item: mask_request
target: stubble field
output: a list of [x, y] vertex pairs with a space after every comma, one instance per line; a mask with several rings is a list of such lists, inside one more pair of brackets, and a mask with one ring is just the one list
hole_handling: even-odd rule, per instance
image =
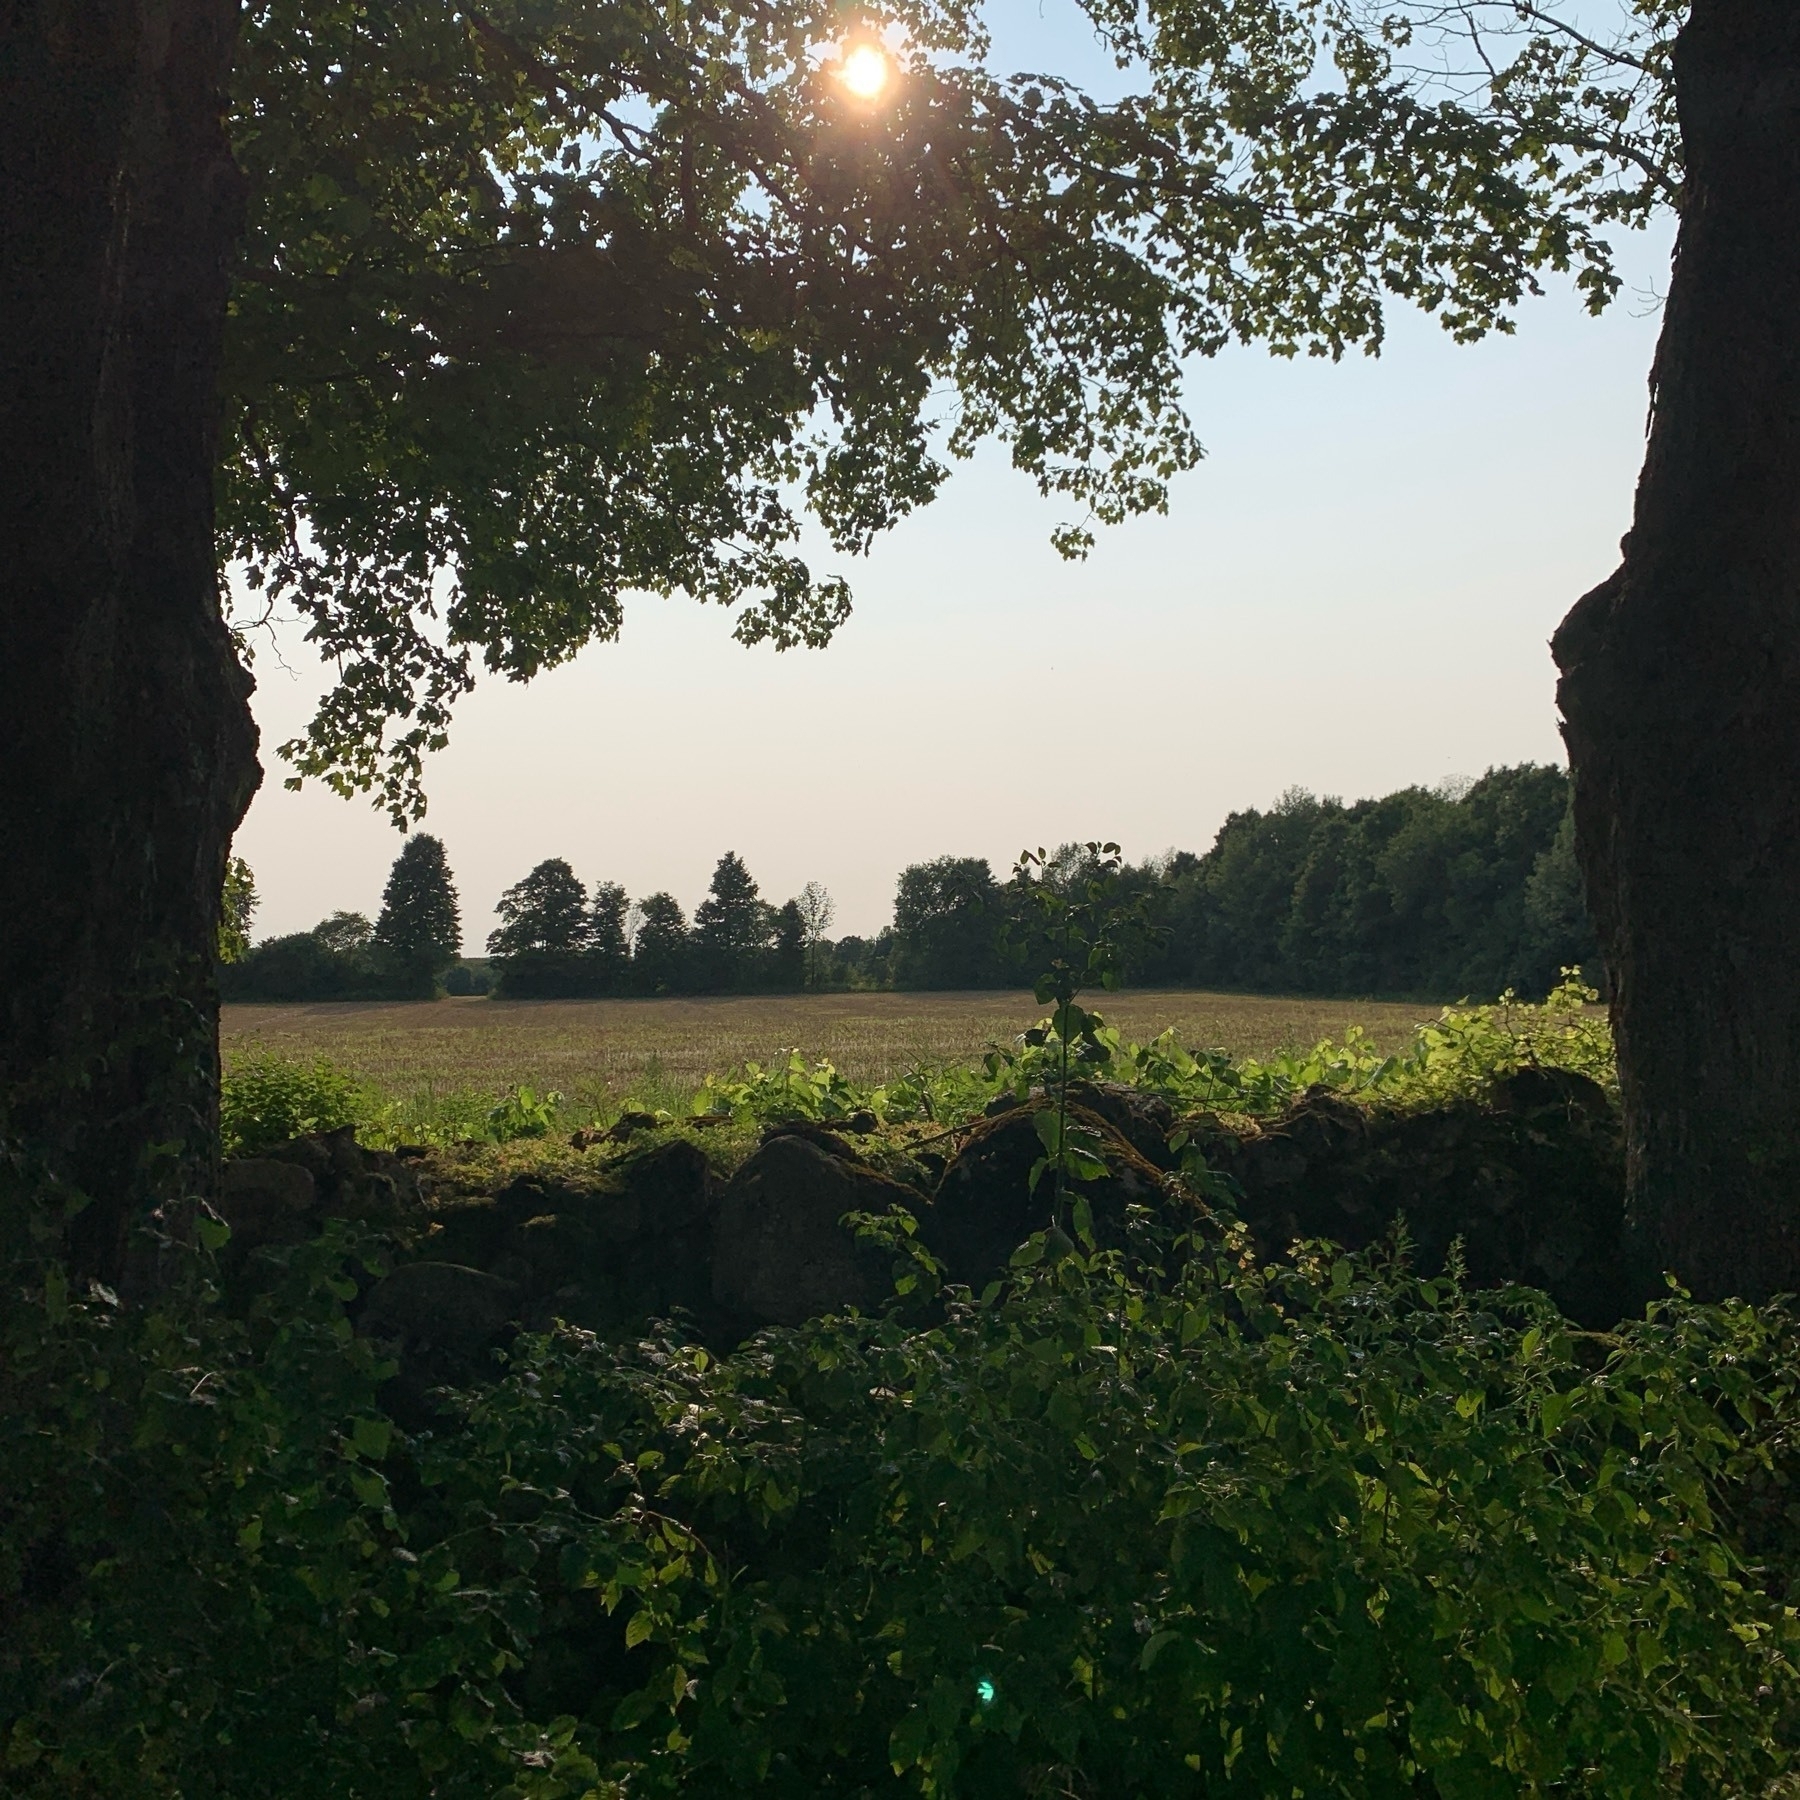
[[[917, 1066], [970, 1061], [1029, 1026], [1043, 1011], [1028, 992], [925, 993], [878, 993], [542, 1002], [451, 999], [432, 1004], [355, 1003], [227, 1006], [221, 1028], [226, 1062], [260, 1051], [303, 1060], [323, 1056], [399, 1100], [425, 1101], [454, 1094], [497, 1093], [515, 1084], [556, 1090], [589, 1107], [633, 1096], [652, 1104], [675, 1104], [707, 1076], [793, 1050], [828, 1059], [856, 1083], [880, 1083]], [[1167, 991], [1092, 996], [1093, 1003], [1129, 1040], [1145, 1040], [1172, 1026], [1185, 1044], [1252, 1056], [1306, 1046], [1360, 1024], [1383, 1050], [1403, 1047], [1415, 1026], [1437, 1016], [1436, 1007], [1371, 1001], [1331, 1001]]]

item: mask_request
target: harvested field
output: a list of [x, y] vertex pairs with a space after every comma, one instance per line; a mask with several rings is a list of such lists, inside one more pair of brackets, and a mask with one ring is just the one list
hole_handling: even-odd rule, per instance
[[[1043, 1013], [1027, 992], [885, 993], [675, 999], [513, 1002], [476, 998], [425, 1004], [359, 1003], [227, 1006], [222, 1025], [225, 1060], [258, 1050], [296, 1058], [326, 1057], [398, 1098], [423, 1100], [453, 1093], [497, 1093], [516, 1083], [555, 1089], [589, 1105], [633, 1095], [663, 1105], [691, 1093], [703, 1077], [797, 1048], [811, 1058], [826, 1057], [857, 1083], [880, 1082], [920, 1064], [975, 1061], [989, 1044], [1008, 1040]], [[1407, 1004], [1145, 991], [1094, 996], [1094, 1004], [1129, 1039], [1145, 1040], [1172, 1025], [1184, 1043], [1253, 1055], [1306, 1046], [1360, 1024], [1382, 1049], [1397, 1049], [1437, 1008]]]

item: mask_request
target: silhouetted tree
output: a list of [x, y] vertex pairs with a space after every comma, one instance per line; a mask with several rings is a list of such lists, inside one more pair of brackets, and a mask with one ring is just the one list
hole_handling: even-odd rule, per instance
[[646, 994], [685, 992], [690, 984], [692, 953], [686, 915], [677, 901], [665, 891], [651, 895], [638, 904], [639, 924], [632, 946], [631, 984], [635, 992]]
[[373, 936], [376, 951], [382, 965], [384, 985], [401, 997], [429, 998], [436, 993], [440, 979], [461, 953], [461, 923], [457, 897], [442, 841], [427, 833], [410, 835], [391, 869]]
[[1585, 902], [1584, 886], [1576, 852], [1573, 813], [1566, 813], [1553, 841], [1538, 855], [1524, 889], [1524, 912], [1527, 928], [1527, 957], [1534, 970], [1533, 988], [1547, 983], [1565, 966], [1580, 965], [1596, 982], [1606, 979], [1600, 960], [1596, 931]]
[[806, 943], [804, 918], [799, 900], [789, 899], [776, 913], [772, 953], [770, 959], [771, 986], [778, 992], [795, 992], [806, 984]]
[[584, 887], [566, 860], [549, 858], [502, 895], [496, 909], [503, 922], [488, 938], [488, 950], [498, 966], [500, 993], [509, 997], [568, 997], [586, 992], [592, 976], [588, 956], [590, 920]]
[[727, 852], [716, 865], [708, 895], [695, 912], [693, 937], [698, 979], [705, 988], [728, 991], [755, 986], [770, 939], [768, 911], [759, 898], [758, 887], [737, 853]]
[[630, 959], [626, 933], [626, 922], [630, 904], [624, 888], [616, 883], [601, 882], [596, 885], [589, 913], [588, 954], [592, 964], [594, 991], [603, 994], [622, 993], [628, 984]]
[[377, 998], [382, 992], [379, 967], [371, 949], [372, 928], [366, 915], [340, 910], [329, 915], [310, 931], [266, 939], [256, 944], [244, 958], [220, 968], [221, 993], [229, 1000], [262, 1002], [314, 1002]]
[[905, 868], [898, 881], [894, 920], [893, 978], [896, 986], [915, 988], [970, 988], [994, 985], [1003, 978], [997, 946], [1001, 918], [1001, 891], [985, 858], [944, 857]]
[[1600, 977], [1570, 843], [1568, 776], [1554, 767], [1526, 765], [1488, 771], [1480, 780], [1432, 789], [1415, 787], [1353, 804], [1292, 789], [1270, 810], [1232, 813], [1205, 856], [1168, 858], [1160, 871], [1133, 871], [1135, 878], [1167, 883], [1170, 936], [1132, 966], [1132, 979], [1258, 991], [1409, 994], [1442, 999], [1493, 995], [1509, 986], [1541, 995], [1567, 964], [1582, 963]]
[[367, 916], [357, 912], [337, 910], [314, 927], [311, 935], [331, 955], [347, 958], [353, 958], [367, 952], [373, 937], [373, 928]]

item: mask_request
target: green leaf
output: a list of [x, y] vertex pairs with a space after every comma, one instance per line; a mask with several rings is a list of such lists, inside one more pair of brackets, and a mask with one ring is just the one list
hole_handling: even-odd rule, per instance
[[388, 1488], [385, 1479], [377, 1472], [352, 1464], [350, 1471], [350, 1483], [353, 1490], [365, 1506], [385, 1511], [389, 1500]]
[[1012, 1252], [1009, 1258], [1009, 1267], [1020, 1269], [1036, 1265], [1043, 1261], [1045, 1254], [1045, 1236], [1042, 1232], [1034, 1234]]
[[351, 1442], [358, 1454], [376, 1462], [385, 1458], [391, 1443], [393, 1427], [389, 1420], [364, 1415], [355, 1420], [351, 1434]]

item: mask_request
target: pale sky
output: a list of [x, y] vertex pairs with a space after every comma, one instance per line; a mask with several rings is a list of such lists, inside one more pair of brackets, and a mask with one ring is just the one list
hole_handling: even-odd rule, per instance
[[[943, 853], [986, 855], [1002, 873], [1022, 846], [1111, 836], [1135, 859], [1174, 846], [1203, 851], [1228, 811], [1269, 804], [1290, 784], [1353, 798], [1523, 760], [1562, 761], [1547, 640], [1571, 602], [1614, 568], [1642, 452], [1646, 389], [1669, 236], [1620, 242], [1626, 293], [1597, 323], [1563, 287], [1523, 310], [1516, 337], [1460, 348], [1427, 319], [1396, 311], [1381, 359], [1290, 363], [1242, 350], [1190, 370], [1187, 395], [1208, 459], [1174, 487], [1170, 515], [1104, 531], [1087, 563], [1063, 564], [1047, 541], [1062, 513], [991, 452], [958, 469], [936, 502], [901, 525], [863, 562], [819, 557], [852, 579], [857, 612], [825, 652], [744, 650], [730, 638], [731, 615], [681, 598], [628, 602], [623, 636], [524, 688], [488, 682], [460, 706], [449, 749], [428, 765], [428, 829], [443, 837], [461, 894], [467, 952], [481, 954], [497, 894], [545, 857], [563, 856], [586, 881], [618, 880], [636, 897], [667, 888], [692, 912], [721, 853], [735, 849], [776, 903], [816, 878], [836, 897], [836, 935], [881, 928], [902, 866]], [[256, 935], [304, 930], [336, 908], [374, 912], [400, 838], [378, 810], [315, 786], [288, 794], [272, 747], [304, 726], [325, 678], [294, 629], [256, 663], [266, 779], [237, 840], [262, 893]], [[1093, 56], [1059, 15], [1013, 0], [995, 61], [1096, 77]]]

